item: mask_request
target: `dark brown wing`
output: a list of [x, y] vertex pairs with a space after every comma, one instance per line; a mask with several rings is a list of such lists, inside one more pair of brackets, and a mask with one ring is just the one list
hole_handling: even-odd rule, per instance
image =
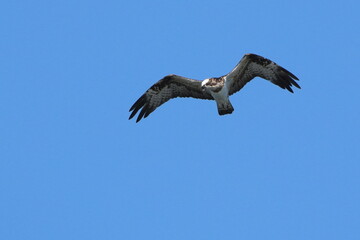
[[151, 113], [158, 107], [169, 100], [173, 98], [180, 97], [189, 97], [201, 99], [213, 99], [211, 95], [205, 92], [201, 88], [201, 81], [191, 79], [175, 75], [168, 75], [163, 78], [156, 83], [147, 90], [133, 105], [130, 109], [132, 112], [129, 119], [133, 118], [140, 109], [141, 109], [136, 121], [137, 122], [146, 117]]
[[257, 76], [268, 80], [282, 88], [287, 90], [293, 93], [291, 86], [294, 86], [300, 89], [301, 87], [294, 80], [299, 80], [296, 76], [274, 62], [270, 60], [260, 56], [253, 54], [246, 54], [240, 61], [236, 67], [228, 74], [225, 76], [226, 80], [226, 84], [229, 89], [229, 95], [231, 95], [238, 91], [243, 87], [250, 81]]

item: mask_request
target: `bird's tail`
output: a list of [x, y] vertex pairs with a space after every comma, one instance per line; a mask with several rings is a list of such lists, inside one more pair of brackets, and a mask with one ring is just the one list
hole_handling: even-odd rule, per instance
[[217, 102], [217, 106], [219, 115], [231, 114], [234, 110], [233, 106], [232, 105], [228, 99], [226, 102]]

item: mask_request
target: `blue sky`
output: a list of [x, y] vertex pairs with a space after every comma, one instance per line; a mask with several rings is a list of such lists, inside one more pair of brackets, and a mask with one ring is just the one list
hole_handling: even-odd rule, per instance
[[[144, 1], [44, 0], [40, 1], [2, 1], [0, 7], [0, 239], [14, 240], [23, 239], [125, 239], [130, 240], [157, 239], [277, 239], [360, 239], [360, 127], [360, 103], [358, 71], [360, 48], [359, 22], [359, 1]], [[232, 69], [244, 54], [251, 52], [270, 58], [299, 77], [302, 89], [292, 94], [261, 79], [255, 79], [230, 99], [235, 109], [232, 115], [218, 116], [215, 102], [190, 99], [175, 99], [160, 107], [146, 119], [138, 123], [128, 120], [130, 106], [154, 83], [165, 75], [172, 73], [197, 79], [224, 75]]]

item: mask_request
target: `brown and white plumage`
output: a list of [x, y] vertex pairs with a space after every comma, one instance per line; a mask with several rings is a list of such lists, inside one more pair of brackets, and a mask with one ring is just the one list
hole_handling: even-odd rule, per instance
[[180, 97], [189, 97], [201, 99], [213, 99], [211, 95], [204, 91], [201, 87], [201, 81], [195, 80], [172, 74], [173, 75], [167, 75], [152, 86], [136, 101], [130, 109], [132, 112], [129, 119], [133, 118], [136, 113], [141, 109], [136, 121], [137, 122], [146, 117], [151, 113], [158, 107], [169, 100], [173, 98]]
[[133, 105], [130, 109], [132, 112], [129, 119], [133, 118], [140, 109], [141, 109], [136, 121], [137, 122], [146, 117], [158, 107], [172, 98], [181, 97], [189, 97], [201, 99], [215, 100], [218, 108], [219, 115], [230, 114], [234, 110], [228, 98], [231, 95], [243, 88], [243, 86], [257, 76], [268, 80], [282, 88], [294, 93], [290, 86], [300, 87], [295, 81], [297, 77], [285, 69], [270, 60], [254, 54], [246, 54], [232, 71], [228, 74], [218, 78], [211, 78], [200, 81], [187, 78], [176, 75], [169, 75], [160, 80], [148, 89]]
[[296, 76], [282, 67], [278, 65], [274, 62], [270, 60], [260, 56], [253, 54], [246, 54], [240, 61], [236, 67], [228, 74], [226, 76], [226, 80], [229, 85], [229, 95], [231, 95], [238, 91], [247, 83], [257, 76], [268, 80], [282, 88], [294, 93], [290, 86], [294, 86], [300, 89], [300, 86], [293, 80], [299, 80]]

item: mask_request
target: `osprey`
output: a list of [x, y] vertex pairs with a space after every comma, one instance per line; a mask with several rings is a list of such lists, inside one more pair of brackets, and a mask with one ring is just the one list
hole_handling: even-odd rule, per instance
[[136, 121], [137, 122], [146, 117], [158, 107], [172, 98], [181, 97], [188, 97], [211, 100], [215, 100], [217, 105], [219, 115], [230, 114], [235, 110], [229, 100], [229, 96], [239, 91], [250, 81], [257, 76], [270, 81], [274, 84], [293, 93], [291, 86], [300, 87], [294, 80], [299, 80], [296, 76], [274, 62], [258, 55], [252, 54], [245, 54], [244, 56], [231, 72], [226, 75], [219, 77], [208, 78], [202, 81], [195, 80], [172, 74], [164, 77], [148, 89], [133, 105], [129, 111], [132, 112], [129, 119], [133, 118], [140, 109], [141, 109]]

